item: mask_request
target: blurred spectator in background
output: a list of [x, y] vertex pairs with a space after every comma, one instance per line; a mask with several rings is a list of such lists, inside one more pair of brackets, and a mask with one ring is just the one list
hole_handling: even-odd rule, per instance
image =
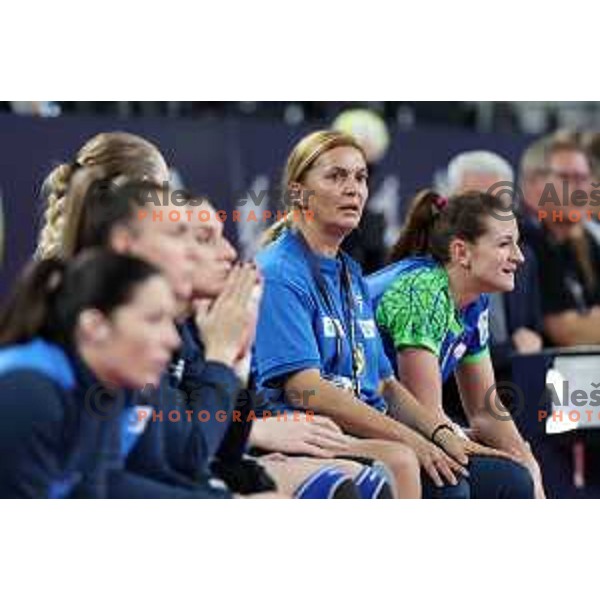
[[[542, 347], [542, 323], [537, 274], [538, 266], [532, 250], [525, 245], [522, 249], [526, 262], [517, 270], [514, 290], [507, 293], [490, 293], [490, 346], [492, 358], [498, 381], [511, 380], [511, 357], [513, 353], [530, 353], [539, 351]], [[461, 153], [452, 159], [448, 166], [448, 191], [450, 196], [471, 191], [500, 195], [510, 193], [512, 198], [514, 183], [513, 169], [505, 159], [494, 153], [482, 150]]]
[[[600, 132], [589, 132], [581, 136], [581, 142], [590, 162], [592, 174], [592, 189], [590, 195], [599, 184], [600, 180]], [[600, 244], [600, 203], [595, 207], [591, 202], [588, 207], [593, 212], [593, 219], [585, 222], [585, 225], [589, 232], [595, 237], [596, 241]]]
[[592, 187], [590, 162], [577, 137], [561, 134], [543, 140], [529, 148], [523, 156], [521, 171], [524, 184], [524, 210], [528, 214], [523, 232], [539, 260], [551, 267], [539, 270], [539, 277], [545, 335], [552, 345], [565, 346], [600, 343], [600, 246], [586, 225], [588, 207]]
[[47, 101], [12, 101], [9, 102], [11, 110], [13, 113], [21, 115], [29, 115], [45, 117], [58, 117], [61, 113], [61, 108], [57, 102]]

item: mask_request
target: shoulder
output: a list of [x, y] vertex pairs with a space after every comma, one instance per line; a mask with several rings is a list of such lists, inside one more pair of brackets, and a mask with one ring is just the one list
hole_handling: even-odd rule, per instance
[[13, 345], [0, 349], [0, 375], [20, 370], [26, 370], [42, 374], [66, 388], [73, 388], [75, 384], [75, 375], [72, 362], [62, 348], [40, 338], [36, 338], [26, 343]]
[[283, 294], [292, 294], [308, 301], [312, 296], [312, 292], [315, 285], [310, 267], [304, 258], [301, 249], [291, 233], [285, 233], [283, 236], [258, 253], [256, 260], [265, 282], [265, 286], [263, 298]]
[[285, 232], [282, 236], [258, 253], [256, 257], [256, 261], [262, 273], [266, 280], [286, 281], [290, 280], [292, 281], [305, 278], [309, 276], [310, 272], [302, 255], [299, 245], [291, 232]]
[[403, 264], [404, 260], [397, 264], [398, 269], [390, 279], [389, 284], [383, 294], [382, 303], [389, 304], [412, 304], [415, 308], [419, 306], [424, 310], [446, 307], [450, 302], [448, 280], [445, 269], [437, 263], [431, 262], [412, 262]]
[[23, 425], [22, 421], [33, 423], [53, 421], [61, 421], [65, 410], [67, 401], [71, 394], [49, 376], [36, 370], [20, 368], [3, 373], [0, 377], [0, 421], [3, 431], [6, 427], [15, 428]]

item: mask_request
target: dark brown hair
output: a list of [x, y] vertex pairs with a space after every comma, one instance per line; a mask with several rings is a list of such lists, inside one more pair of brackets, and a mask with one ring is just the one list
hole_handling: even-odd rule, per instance
[[66, 346], [73, 345], [75, 331], [80, 313], [87, 309], [94, 308], [108, 316], [116, 309], [130, 300], [137, 286], [159, 273], [158, 269], [142, 260], [131, 256], [121, 255], [101, 250], [84, 252], [75, 259], [68, 262], [55, 258], [33, 261], [27, 266], [15, 284], [0, 314], [0, 345], [25, 343], [38, 336]]
[[166, 191], [154, 183], [148, 181], [130, 180], [123, 176], [107, 177], [103, 167], [88, 168], [76, 177], [66, 197], [67, 205], [64, 216], [63, 235], [63, 257], [68, 258], [74, 256], [83, 249], [93, 247], [108, 247], [112, 230], [117, 225], [128, 225], [135, 228], [136, 211], [152, 209]]
[[411, 255], [430, 255], [443, 264], [450, 262], [450, 243], [455, 238], [460, 238], [473, 243], [488, 230], [484, 219], [496, 214], [505, 219], [510, 212], [501, 198], [478, 192], [470, 192], [459, 194], [447, 199], [430, 190], [424, 190], [416, 195], [412, 201], [403, 229], [391, 253], [391, 261], [395, 262]]

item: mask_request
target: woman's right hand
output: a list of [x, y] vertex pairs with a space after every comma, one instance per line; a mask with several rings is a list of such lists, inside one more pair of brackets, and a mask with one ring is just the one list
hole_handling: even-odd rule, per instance
[[253, 329], [255, 325], [257, 306], [251, 299], [260, 280], [256, 267], [252, 264], [234, 266], [222, 292], [214, 302], [207, 300], [194, 300], [194, 320], [205, 347], [206, 360], [212, 360], [220, 362], [232, 367], [246, 355], [254, 337]]
[[414, 433], [406, 442], [416, 454], [422, 469], [426, 472], [437, 487], [442, 487], [447, 484], [454, 485], [458, 483], [458, 476], [463, 476], [468, 477], [468, 472], [465, 467], [436, 445], [429, 441], [418, 433]]
[[350, 442], [352, 438], [344, 434], [340, 428], [330, 419], [326, 417], [309, 413], [293, 413], [301, 415], [299, 421], [293, 420], [293, 415], [288, 415], [287, 421], [272, 417], [265, 419], [257, 419], [253, 424], [250, 436], [250, 444], [262, 450], [292, 454], [299, 454], [325, 458], [330, 458], [350, 452]]

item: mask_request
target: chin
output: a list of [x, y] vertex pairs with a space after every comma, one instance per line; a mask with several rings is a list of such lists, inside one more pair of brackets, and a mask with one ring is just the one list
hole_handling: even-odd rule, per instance
[[155, 388], [158, 388], [160, 381], [160, 376], [155, 373], [149, 373], [143, 378], [143, 382], [137, 384], [136, 389], [142, 389], [146, 386], [151, 386]]
[[493, 279], [480, 280], [480, 293], [492, 294], [493, 293], [502, 293], [514, 291], [514, 278], [507, 279], [506, 274]]
[[357, 228], [360, 222], [360, 218], [353, 217], [349, 217], [339, 221], [335, 225], [338, 230], [345, 236], [349, 234]]
[[515, 286], [514, 276], [509, 278], [504, 276], [495, 283], [497, 283], [495, 291], [498, 292], [504, 292], [504, 293], [513, 291]]

